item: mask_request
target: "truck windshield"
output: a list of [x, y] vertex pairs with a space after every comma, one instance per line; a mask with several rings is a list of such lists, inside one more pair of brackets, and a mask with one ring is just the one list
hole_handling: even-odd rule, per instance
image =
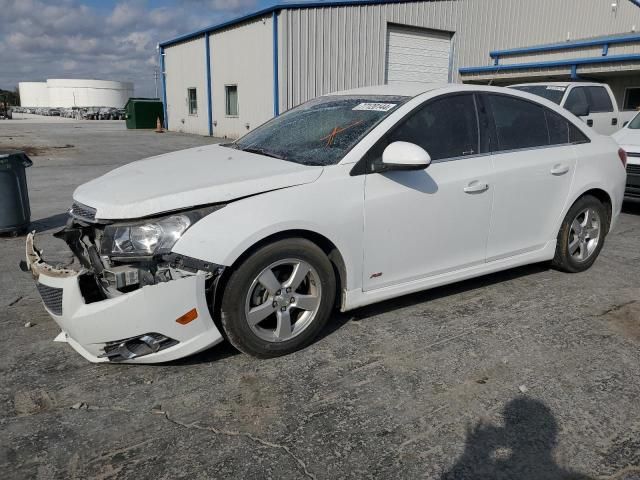
[[256, 153], [306, 165], [329, 165], [336, 164], [372, 129], [410, 98], [400, 96], [327, 96], [314, 99], [283, 114], [244, 136], [228, 147]]
[[511, 88], [537, 95], [553, 102], [559, 105], [563, 97], [567, 87], [560, 86], [548, 85], [524, 85], [522, 86], [514, 86], [509, 88]]

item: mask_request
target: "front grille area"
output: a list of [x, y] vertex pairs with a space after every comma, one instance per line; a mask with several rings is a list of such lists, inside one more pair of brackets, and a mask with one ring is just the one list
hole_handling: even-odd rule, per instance
[[77, 202], [74, 202], [69, 212], [74, 218], [87, 222], [95, 223], [96, 209], [84, 205]]
[[640, 157], [640, 153], [634, 152], [626, 152], [628, 157]]
[[37, 288], [45, 306], [52, 314], [60, 316], [62, 315], [63, 290], [59, 288], [56, 288], [41, 284], [42, 283], [36, 283]]
[[640, 175], [640, 165], [628, 164], [627, 167], [627, 174], [638, 175]]

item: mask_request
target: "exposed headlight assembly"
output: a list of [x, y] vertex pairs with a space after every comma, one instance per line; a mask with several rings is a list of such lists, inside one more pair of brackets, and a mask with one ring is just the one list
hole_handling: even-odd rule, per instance
[[223, 207], [225, 205], [219, 205], [191, 211], [176, 213], [165, 217], [150, 219], [128, 224], [121, 224], [117, 223], [106, 226], [101, 243], [101, 253], [110, 257], [147, 257], [169, 253], [180, 238], [192, 225], [205, 216], [214, 211]]

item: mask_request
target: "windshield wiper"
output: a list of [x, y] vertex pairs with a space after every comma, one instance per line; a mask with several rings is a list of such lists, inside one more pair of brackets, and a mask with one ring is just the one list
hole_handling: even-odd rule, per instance
[[250, 153], [254, 153], [282, 160], [286, 160], [286, 158], [282, 156], [265, 150], [260, 148], [254, 147], [249, 147], [245, 148], [241, 148], [242, 151]]

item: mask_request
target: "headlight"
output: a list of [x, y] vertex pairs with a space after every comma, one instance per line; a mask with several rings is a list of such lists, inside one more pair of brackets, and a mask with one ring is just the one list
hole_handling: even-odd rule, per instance
[[191, 220], [185, 215], [176, 215], [155, 222], [138, 225], [134, 225], [116, 226], [112, 236], [113, 240], [109, 254], [117, 256], [140, 255], [146, 256], [163, 253], [168, 253], [184, 232], [188, 229], [191, 224]]
[[101, 253], [108, 256], [119, 257], [145, 257], [169, 253], [172, 248], [189, 227], [208, 214], [225, 205], [221, 205], [178, 214], [156, 219], [151, 219], [130, 224], [114, 224], [106, 226], [101, 243]]

